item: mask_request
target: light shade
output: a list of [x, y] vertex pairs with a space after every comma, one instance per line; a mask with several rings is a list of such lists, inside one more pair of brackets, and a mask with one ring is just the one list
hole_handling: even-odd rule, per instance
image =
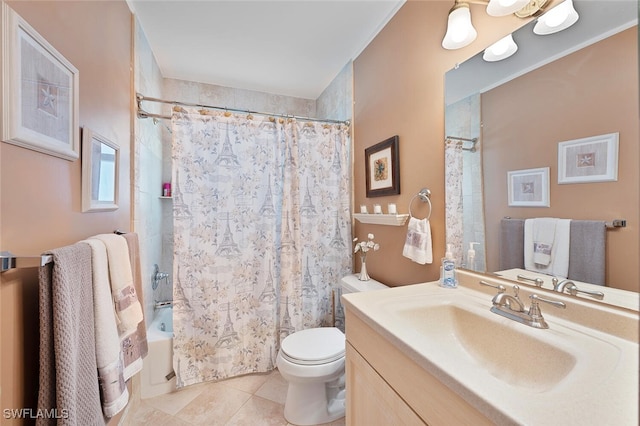
[[501, 39], [484, 50], [483, 59], [488, 62], [493, 62], [502, 60], [507, 58], [513, 55], [518, 49], [518, 47], [513, 38], [511, 34]]
[[457, 3], [449, 12], [447, 30], [442, 43], [443, 48], [448, 49], [458, 49], [467, 46], [477, 38], [477, 32], [473, 26], [471, 20], [471, 16], [468, 3]]
[[494, 16], [505, 16], [516, 12], [521, 9], [525, 6], [531, 1], [527, 0], [490, 0], [486, 10], [487, 14]]
[[552, 34], [563, 30], [574, 24], [579, 18], [579, 16], [573, 5], [573, 0], [565, 0], [564, 2], [551, 9], [539, 18], [536, 23], [533, 30], [535, 34], [542, 35]]

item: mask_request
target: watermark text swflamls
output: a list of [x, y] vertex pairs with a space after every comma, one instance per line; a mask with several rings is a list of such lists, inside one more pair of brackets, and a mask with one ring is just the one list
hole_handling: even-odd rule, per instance
[[3, 409], [3, 415], [4, 419], [65, 419], [69, 418], [69, 413], [68, 409], [58, 409], [56, 408], [48, 409], [20, 408], [18, 409]]

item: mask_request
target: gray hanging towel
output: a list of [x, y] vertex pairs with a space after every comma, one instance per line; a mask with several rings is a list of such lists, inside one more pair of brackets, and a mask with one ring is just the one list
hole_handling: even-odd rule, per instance
[[605, 262], [606, 240], [606, 227], [604, 221], [572, 220], [570, 227], [570, 255], [568, 277], [570, 279], [605, 286]]
[[501, 220], [500, 235], [500, 245], [499, 270], [504, 270], [516, 268], [524, 269], [524, 219], [518, 219], [504, 218]]

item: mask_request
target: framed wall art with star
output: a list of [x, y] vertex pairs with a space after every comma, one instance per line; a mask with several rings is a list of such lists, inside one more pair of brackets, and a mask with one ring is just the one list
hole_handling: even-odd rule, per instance
[[558, 145], [558, 183], [563, 184], [617, 181], [618, 169], [618, 156], [619, 134], [618, 132], [561, 142]]
[[373, 197], [400, 194], [399, 146], [398, 136], [396, 135], [365, 149], [366, 189], [366, 197]]
[[2, 64], [3, 94], [2, 141], [72, 161], [78, 159], [79, 155], [80, 138], [78, 120], [79, 114], [79, 71], [66, 59], [18, 14], [3, 2], [2, 7], [2, 48], [6, 59]]

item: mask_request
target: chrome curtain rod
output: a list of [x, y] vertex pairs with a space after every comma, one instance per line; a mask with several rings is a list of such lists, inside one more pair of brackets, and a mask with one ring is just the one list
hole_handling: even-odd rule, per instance
[[446, 136], [445, 140], [455, 140], [472, 142], [473, 144], [477, 143], [478, 139], [479, 138], [465, 138], [453, 136]]
[[137, 114], [138, 118], [171, 119], [171, 116], [151, 113], [147, 112], [142, 108], [141, 103], [144, 101], [168, 104], [178, 106], [183, 106], [210, 109], [233, 112], [285, 118], [291, 118], [301, 120], [337, 124], [342, 124], [351, 125], [349, 120], [343, 121], [339, 120], [323, 119], [299, 116], [255, 111], [200, 104], [190, 103], [144, 96], [140, 93], [136, 93], [137, 107]]

